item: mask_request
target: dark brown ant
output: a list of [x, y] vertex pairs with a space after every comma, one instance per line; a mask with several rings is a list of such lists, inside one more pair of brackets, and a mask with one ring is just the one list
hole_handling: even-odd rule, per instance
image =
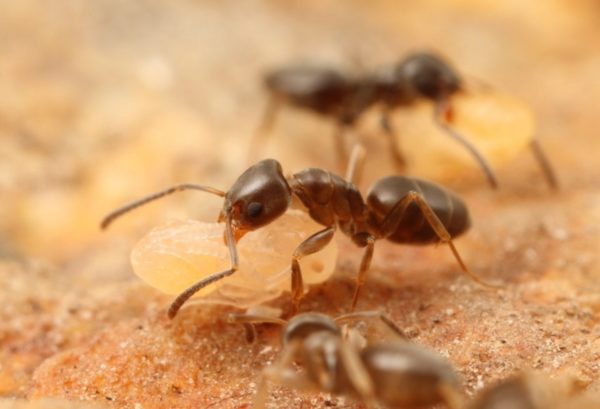
[[283, 68], [266, 75], [264, 82], [270, 96], [263, 118], [250, 147], [250, 158], [254, 160], [257, 151], [264, 143], [264, 139], [273, 126], [277, 112], [284, 104], [310, 111], [316, 114], [334, 119], [337, 125], [335, 134], [335, 150], [341, 167], [345, 167], [347, 159], [345, 153], [344, 136], [345, 128], [353, 126], [356, 116], [352, 113], [349, 102], [357, 95], [358, 81], [328, 67], [298, 65]]
[[229, 269], [209, 275], [181, 293], [170, 306], [168, 313], [171, 319], [191, 296], [206, 286], [234, 274], [238, 268], [237, 241], [248, 232], [269, 224], [284, 213], [290, 207], [293, 197], [299, 199], [312, 219], [325, 227], [303, 241], [291, 255], [291, 271], [292, 313], [296, 313], [304, 291], [304, 287], [299, 260], [324, 248], [330, 241], [338, 229], [351, 238], [354, 243], [365, 250], [359, 270], [352, 305], [354, 309], [371, 263], [375, 242], [383, 238], [396, 243], [420, 245], [441, 242], [448, 244], [463, 271], [480, 284], [490, 286], [468, 270], [451, 240], [466, 231], [471, 224], [467, 206], [458, 196], [438, 185], [427, 181], [401, 176], [389, 176], [378, 181], [370, 188], [365, 201], [353, 182], [360, 164], [354, 159], [360, 157], [361, 148], [354, 149], [347, 180], [333, 173], [317, 168], [305, 169], [287, 178], [283, 174], [281, 165], [274, 159], [263, 160], [249, 168], [237, 179], [228, 192], [205, 186], [189, 184], [178, 185], [135, 201], [112, 212], [102, 221], [101, 227], [105, 228], [121, 215], [152, 201], [175, 192], [194, 189], [224, 197], [224, 204], [217, 221], [225, 223], [225, 241], [229, 250], [232, 265]]
[[[488, 162], [470, 142], [451, 126], [453, 120], [451, 101], [452, 96], [460, 92], [465, 92], [464, 82], [453, 67], [442, 58], [432, 53], [421, 52], [409, 55], [393, 67], [387, 67], [373, 74], [355, 78], [351, 78], [329, 68], [293, 66], [274, 71], [266, 76], [265, 83], [270, 95], [270, 99], [259, 129], [251, 145], [252, 157], [273, 125], [277, 111], [285, 104], [304, 109], [331, 118], [336, 122], [335, 143], [339, 161], [343, 166], [347, 161], [344, 145], [345, 130], [353, 126], [364, 112], [371, 107], [379, 104], [382, 108], [381, 124], [390, 145], [390, 152], [395, 162], [400, 169], [404, 168], [405, 161], [397, 144], [397, 138], [391, 124], [390, 113], [396, 108], [413, 104], [420, 99], [429, 99], [435, 104], [434, 122], [447, 134], [467, 149], [479, 165], [491, 187], [498, 188], [498, 182]], [[533, 139], [531, 148], [550, 186], [555, 189], [558, 185], [555, 173], [537, 141]]]
[[[267, 380], [294, 388], [357, 397], [370, 407], [380, 404], [386, 407], [423, 407], [443, 403], [452, 409], [461, 409], [463, 399], [459, 389], [460, 381], [450, 364], [440, 356], [426, 349], [406, 341], [402, 332], [386, 315], [376, 312], [360, 312], [343, 315], [334, 319], [326, 315], [314, 313], [299, 314], [288, 321], [244, 314], [231, 316], [229, 321], [250, 325], [267, 322], [282, 325], [282, 351], [278, 360], [264, 371], [255, 396], [253, 408], [264, 409], [268, 395]], [[340, 324], [348, 321], [377, 318], [397, 336], [395, 340], [366, 346], [362, 348], [344, 339]], [[294, 361], [300, 363], [303, 369], [298, 372], [293, 365]]]

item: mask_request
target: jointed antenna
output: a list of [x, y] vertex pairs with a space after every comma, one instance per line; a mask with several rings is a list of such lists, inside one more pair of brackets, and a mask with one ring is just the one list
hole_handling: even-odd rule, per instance
[[218, 196], [223, 197], [227, 194], [220, 190], [211, 187], [192, 184], [180, 184], [136, 200], [130, 203], [116, 209], [107, 215], [101, 222], [101, 229], [106, 229], [114, 220], [131, 211], [148, 203], [168, 195], [185, 190], [198, 190], [217, 195]]

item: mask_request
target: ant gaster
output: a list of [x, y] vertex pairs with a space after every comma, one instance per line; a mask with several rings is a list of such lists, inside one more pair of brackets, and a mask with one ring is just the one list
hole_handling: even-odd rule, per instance
[[[346, 314], [333, 319], [326, 315], [315, 313], [298, 314], [287, 322], [281, 319], [241, 314], [230, 316], [229, 321], [250, 325], [267, 322], [282, 325], [282, 351], [278, 360], [264, 371], [254, 399], [254, 409], [261, 409], [265, 407], [267, 396], [267, 380], [294, 388], [357, 397], [370, 407], [380, 404], [386, 407], [423, 407], [443, 403], [453, 409], [462, 408], [462, 396], [459, 391], [460, 381], [450, 364], [436, 354], [406, 340], [403, 333], [388, 317], [381, 313], [369, 311]], [[350, 321], [376, 318], [395, 334], [395, 340], [360, 347], [345, 339], [340, 324]], [[294, 371], [293, 362], [299, 362], [302, 366], [301, 372]]]
[[[347, 128], [353, 127], [362, 114], [375, 105], [381, 105], [382, 109], [381, 125], [390, 145], [390, 153], [399, 168], [403, 168], [405, 162], [397, 142], [397, 137], [390, 122], [390, 114], [393, 109], [413, 104], [420, 99], [428, 99], [434, 103], [434, 121], [445, 133], [466, 148], [479, 165], [491, 187], [497, 188], [498, 182], [488, 162], [470, 142], [451, 126], [453, 118], [451, 100], [452, 96], [465, 90], [464, 82], [453, 67], [438, 55], [424, 52], [409, 55], [397, 64], [370, 75], [351, 78], [329, 68], [322, 67], [294, 66], [281, 69], [268, 74], [265, 79], [265, 84], [270, 94], [270, 98], [260, 126], [251, 145], [251, 157], [256, 156], [254, 151], [264, 144], [262, 140], [272, 128], [276, 114], [280, 107], [285, 104], [304, 109], [331, 118], [336, 122], [335, 147], [339, 162], [344, 166], [346, 162], [344, 136]], [[556, 188], [558, 184], [554, 171], [537, 141], [533, 139], [530, 147], [551, 188]]]
[[379, 180], [370, 188], [365, 201], [352, 181], [356, 175], [355, 169], [359, 167], [361, 148], [357, 147], [353, 152], [347, 180], [333, 173], [317, 168], [305, 169], [286, 179], [283, 174], [281, 165], [274, 159], [262, 160], [249, 168], [238, 178], [228, 192], [205, 186], [188, 184], [178, 185], [135, 201], [112, 212], [102, 221], [101, 227], [105, 228], [118, 217], [142, 205], [172, 193], [190, 189], [203, 191], [224, 197], [224, 204], [217, 221], [225, 223], [225, 241], [229, 249], [231, 264], [229, 269], [209, 275], [181, 293], [170, 306], [169, 317], [174, 317], [182, 305], [194, 294], [206, 286], [234, 274], [238, 268], [237, 241], [250, 231], [255, 230], [273, 221], [286, 211], [295, 197], [301, 201], [312, 219], [323, 226], [322, 230], [316, 232], [302, 242], [291, 255], [291, 275], [292, 313], [296, 313], [304, 291], [304, 287], [299, 260], [322, 249], [329, 243], [338, 228], [357, 245], [365, 249], [357, 277], [352, 305], [354, 309], [371, 263], [375, 242], [383, 238], [396, 243], [420, 245], [441, 242], [448, 244], [463, 272], [482, 285], [490, 286], [468, 270], [451, 240], [466, 231], [470, 225], [470, 217], [465, 203], [455, 194], [434, 183], [418, 179], [400, 176], [390, 176]]

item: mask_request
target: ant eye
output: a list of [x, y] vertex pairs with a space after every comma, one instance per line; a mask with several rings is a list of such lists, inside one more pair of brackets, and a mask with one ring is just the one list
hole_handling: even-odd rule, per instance
[[246, 215], [250, 218], [255, 218], [261, 215], [263, 211], [263, 206], [261, 203], [257, 202], [251, 202], [247, 207], [246, 211]]

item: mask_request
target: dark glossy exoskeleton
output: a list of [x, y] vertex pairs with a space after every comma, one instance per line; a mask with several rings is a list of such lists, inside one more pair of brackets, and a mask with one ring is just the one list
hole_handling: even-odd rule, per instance
[[179, 185], [133, 202], [110, 213], [101, 224], [103, 229], [126, 212], [171, 193], [191, 189], [203, 191], [224, 197], [224, 203], [218, 220], [225, 223], [225, 239], [231, 258], [231, 267], [224, 271], [215, 273], [203, 279], [179, 295], [169, 308], [169, 316], [174, 317], [181, 306], [195, 293], [204, 287], [235, 273], [238, 268], [237, 242], [249, 231], [255, 230], [271, 222], [283, 214], [291, 204], [293, 196], [300, 200], [311, 217], [323, 227], [300, 244], [291, 256], [292, 307], [295, 314], [304, 293], [304, 287], [299, 260], [324, 248], [330, 241], [338, 228], [356, 244], [365, 249], [357, 277], [357, 283], [352, 303], [354, 309], [372, 259], [375, 241], [383, 239], [406, 244], [423, 244], [441, 242], [448, 244], [463, 271], [476, 281], [488, 286], [467, 269], [451, 240], [466, 231], [470, 224], [468, 209], [462, 200], [456, 195], [436, 184], [422, 180], [399, 176], [385, 178], [374, 184], [368, 193], [365, 201], [352, 181], [357, 164], [353, 159], [348, 180], [325, 170], [313, 168], [303, 170], [286, 179], [278, 162], [271, 158], [259, 162], [246, 170], [236, 181], [228, 192], [209, 187], [189, 184]]
[[[266, 78], [266, 84], [271, 97], [261, 125], [251, 145], [253, 159], [263, 142], [260, 138], [264, 138], [273, 125], [276, 113], [282, 105], [289, 105], [308, 110], [333, 119], [337, 125], [335, 134], [336, 150], [341, 165], [346, 163], [344, 135], [346, 129], [353, 126], [365, 111], [378, 104], [382, 110], [381, 124], [390, 145], [390, 152], [398, 167], [402, 169], [405, 163], [390, 118], [390, 113], [395, 109], [410, 105], [422, 99], [430, 100], [434, 105], [434, 121], [442, 130], [469, 151], [484, 173], [489, 184], [495, 189], [498, 185], [497, 180], [488, 162], [468, 140], [452, 127], [452, 97], [458, 93], [467, 91], [460, 74], [446, 61], [434, 53], [420, 52], [409, 55], [398, 63], [368, 75], [351, 78], [329, 68], [288, 67], [271, 73]], [[530, 146], [550, 186], [556, 188], [557, 182], [553, 169], [535, 138]]]
[[309, 66], [291, 66], [269, 73], [265, 78], [264, 84], [270, 95], [269, 101], [260, 126], [250, 146], [250, 159], [254, 160], [258, 149], [263, 145], [264, 139], [272, 127], [277, 113], [282, 105], [287, 105], [297, 107], [334, 120], [337, 124], [337, 128], [334, 134], [336, 143], [335, 150], [341, 165], [345, 166], [346, 157], [344, 151], [343, 128], [353, 125], [354, 119], [349, 102], [357, 92], [357, 81], [329, 67]]
[[[442, 403], [452, 409], [462, 409], [462, 396], [460, 392], [460, 380], [450, 364], [434, 352], [406, 341], [402, 333], [388, 317], [376, 312], [358, 312], [344, 315], [334, 319], [322, 314], [310, 313], [300, 314], [287, 321], [244, 314], [231, 316], [229, 321], [250, 325], [266, 322], [284, 326], [282, 333], [282, 351], [278, 360], [264, 370], [254, 400], [254, 409], [260, 409], [266, 406], [268, 380], [297, 389], [316, 391], [349, 396], [359, 399], [371, 407], [378, 405], [385, 407], [427, 407]], [[363, 347], [353, 344], [344, 338], [340, 324], [349, 321], [376, 318], [395, 334], [395, 339]], [[294, 368], [294, 363], [299, 363], [302, 369], [298, 372]]]

